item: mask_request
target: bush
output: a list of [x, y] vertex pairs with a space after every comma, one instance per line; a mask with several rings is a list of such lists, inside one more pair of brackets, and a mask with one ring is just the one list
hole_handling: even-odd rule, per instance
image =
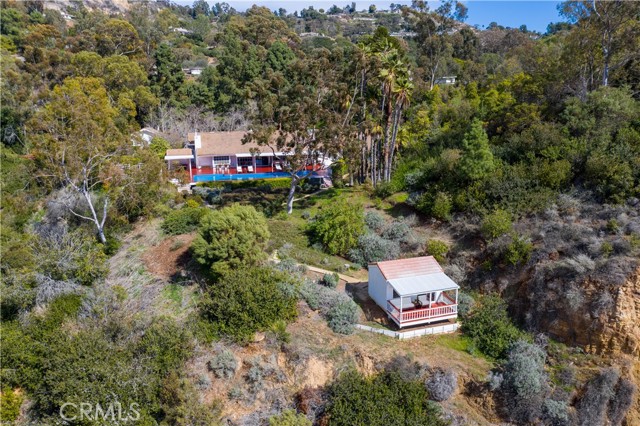
[[366, 212], [364, 218], [366, 226], [372, 231], [376, 232], [380, 232], [383, 228], [386, 222], [384, 218], [381, 214], [376, 211], [371, 210]]
[[269, 419], [269, 426], [311, 426], [312, 422], [303, 414], [298, 414], [293, 410], [284, 410], [281, 414], [273, 416]]
[[198, 233], [192, 245], [194, 256], [199, 263], [210, 268], [216, 274], [222, 274], [227, 271], [245, 268], [257, 264], [266, 257], [265, 251], [270, 235], [265, 217], [251, 206], [242, 206], [237, 204], [210, 213], [203, 217], [200, 224]]
[[607, 407], [615, 394], [615, 389], [619, 379], [619, 371], [613, 368], [609, 368], [601, 371], [591, 380], [586, 384], [582, 397], [577, 405], [578, 423], [581, 426], [605, 424], [607, 412]]
[[394, 221], [387, 225], [384, 229], [381, 235], [384, 238], [388, 240], [400, 242], [406, 242], [409, 240], [412, 233], [411, 227], [405, 222], [403, 221], [394, 220]]
[[355, 330], [354, 326], [357, 322], [359, 317], [359, 309], [355, 302], [348, 298], [343, 298], [331, 307], [327, 314], [328, 324], [329, 326], [334, 332], [342, 334], [351, 334]]
[[309, 229], [316, 241], [321, 243], [329, 254], [339, 254], [343, 255], [347, 254], [350, 249], [356, 246], [359, 236], [364, 233], [365, 226], [363, 209], [361, 205], [350, 203], [346, 200], [339, 200], [320, 211], [316, 217], [315, 221], [309, 225]]
[[520, 236], [514, 235], [510, 244], [506, 248], [503, 254], [503, 259], [508, 263], [514, 266], [523, 263], [525, 263], [529, 260], [533, 247], [532, 243]]
[[18, 417], [20, 413], [20, 408], [24, 399], [22, 392], [13, 390], [9, 387], [2, 389], [0, 393], [0, 420], [4, 424], [12, 424]]
[[570, 418], [569, 415], [569, 408], [566, 402], [548, 399], [544, 401], [542, 409], [544, 417], [550, 425], [557, 426], [562, 426], [569, 425]]
[[365, 267], [367, 267], [369, 263], [399, 258], [400, 252], [400, 247], [398, 243], [399, 242], [387, 240], [373, 233], [369, 233], [359, 237], [357, 247], [349, 251], [349, 259]]
[[438, 192], [435, 197], [430, 213], [435, 218], [443, 221], [447, 221], [451, 218], [451, 214], [452, 206], [451, 197], [446, 193], [442, 192]]
[[427, 401], [427, 392], [423, 384], [419, 381], [403, 381], [398, 374], [386, 372], [369, 378], [355, 371], [348, 371], [340, 376], [329, 388], [329, 399], [327, 410], [331, 426], [349, 426], [356, 425], [379, 426], [402, 425], [441, 426], [448, 424], [442, 417], [439, 407]]
[[481, 225], [481, 232], [487, 240], [491, 240], [509, 232], [512, 229], [511, 214], [504, 210], [498, 209], [485, 216]]
[[224, 349], [213, 357], [208, 363], [209, 368], [218, 378], [231, 379], [233, 378], [238, 367], [237, 361], [233, 353], [227, 349]]
[[236, 340], [245, 342], [251, 339], [256, 331], [263, 331], [269, 329], [279, 320], [291, 321], [296, 318], [297, 312], [295, 292], [286, 291], [285, 288], [297, 285], [290, 282], [290, 278], [287, 274], [264, 267], [235, 270], [222, 276], [216, 284], [208, 287], [202, 304], [201, 311], [205, 319], [209, 320], [217, 333], [227, 335]]
[[207, 209], [199, 207], [183, 207], [182, 209], [171, 211], [162, 224], [161, 227], [164, 232], [169, 235], [174, 235], [185, 234], [194, 231], [197, 227], [202, 217], [207, 213]]
[[457, 388], [457, 376], [453, 370], [436, 369], [425, 381], [425, 385], [431, 399], [438, 402], [446, 401], [451, 397]]
[[615, 396], [610, 400], [609, 404], [608, 415], [611, 425], [616, 426], [621, 425], [634, 400], [636, 390], [636, 386], [630, 379], [620, 379], [615, 389]]
[[322, 278], [321, 283], [325, 286], [331, 288], [336, 288], [339, 282], [339, 275], [336, 273], [325, 273]]
[[463, 320], [465, 319], [467, 315], [471, 312], [475, 304], [475, 301], [473, 297], [467, 293], [459, 290], [458, 299], [458, 313]]
[[426, 250], [427, 254], [432, 256], [439, 262], [444, 262], [449, 249], [446, 243], [443, 241], [435, 239], [432, 239], [427, 242]]
[[508, 417], [513, 421], [520, 424], [532, 422], [541, 415], [540, 411], [547, 388], [547, 376], [544, 370], [546, 355], [545, 351], [539, 346], [522, 341], [517, 341], [509, 351], [508, 357], [503, 367], [503, 380], [501, 388], [505, 403]]
[[470, 337], [477, 348], [484, 354], [495, 359], [499, 359], [505, 357], [510, 346], [521, 337], [521, 332], [514, 326], [509, 317], [507, 311], [507, 307], [504, 301], [497, 296], [483, 296], [477, 300], [475, 306], [467, 317], [463, 322], [462, 331]]

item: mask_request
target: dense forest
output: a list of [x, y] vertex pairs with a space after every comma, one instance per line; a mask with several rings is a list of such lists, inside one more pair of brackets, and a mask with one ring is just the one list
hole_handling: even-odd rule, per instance
[[[242, 13], [225, 4], [197, 1], [192, 6], [137, 2], [120, 11], [92, 9], [72, 1], [65, 10], [44, 9], [39, 1], [1, 1], [1, 310], [2, 344], [1, 419], [8, 424], [113, 424], [89, 418], [60, 423], [61, 406], [84, 401], [121, 404], [141, 424], [192, 425], [227, 424], [311, 425], [386, 424], [478, 424], [633, 425], [638, 402], [640, 331], [610, 325], [631, 280], [637, 284], [640, 249], [640, 2], [627, 1], [566, 1], [559, 6], [564, 21], [550, 24], [544, 34], [492, 23], [484, 30], [467, 25], [465, 4], [447, 0], [431, 10], [425, 2], [358, 11], [355, 5], [292, 13], [255, 6]], [[464, 403], [445, 404], [454, 392], [456, 373], [409, 357], [429, 351], [428, 346], [406, 348], [374, 374], [364, 374], [355, 339], [332, 351], [300, 343], [300, 328], [314, 311], [327, 320], [330, 336], [352, 336], [359, 309], [350, 297], [336, 291], [339, 276], [327, 274], [313, 283], [301, 263], [347, 273], [371, 262], [424, 253], [435, 255], [464, 288], [463, 336], [455, 340], [475, 370], [465, 370]], [[291, 178], [236, 186], [200, 185], [190, 194], [179, 193], [168, 181], [164, 150], [183, 147], [188, 131], [247, 130], [247, 141], [288, 151]], [[333, 199], [293, 197], [314, 192], [297, 172], [319, 156], [332, 157]], [[184, 254], [185, 273], [160, 284], [138, 259], [163, 244], [167, 252]], [[336, 366], [336, 375], [320, 385], [282, 390], [290, 377], [304, 376], [304, 362], [323, 352]], [[143, 126], [162, 132], [147, 148], [133, 142]], [[256, 332], [266, 332], [269, 352], [248, 356]], [[160, 296], [181, 301], [177, 313], [151, 301]], [[342, 365], [336, 360], [340, 351], [357, 354]], [[422, 232], [441, 236], [424, 240]], [[611, 354], [635, 358], [623, 362]]]

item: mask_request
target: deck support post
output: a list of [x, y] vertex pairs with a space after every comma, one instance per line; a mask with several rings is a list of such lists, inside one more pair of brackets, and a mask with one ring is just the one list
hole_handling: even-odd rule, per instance
[[192, 166], [190, 158], [188, 161], [188, 165], [189, 171], [190, 182], [193, 182], [193, 179]]
[[402, 315], [402, 308], [403, 308], [402, 304], [403, 300], [402, 301], [402, 296], [400, 296], [400, 304], [399, 321], [401, 326], [403, 318]]

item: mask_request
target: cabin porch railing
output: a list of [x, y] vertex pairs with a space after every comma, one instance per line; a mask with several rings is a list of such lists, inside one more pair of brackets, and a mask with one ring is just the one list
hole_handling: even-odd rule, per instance
[[387, 311], [399, 324], [441, 317], [444, 317], [457, 314], [457, 304], [453, 304], [444, 306], [428, 308], [411, 309], [400, 313], [400, 309], [394, 305], [391, 301], [387, 301]]

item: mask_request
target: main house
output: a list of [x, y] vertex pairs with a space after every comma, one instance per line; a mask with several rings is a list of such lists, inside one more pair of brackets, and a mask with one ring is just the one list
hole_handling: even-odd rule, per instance
[[368, 292], [370, 296], [400, 328], [410, 326], [429, 323], [457, 318], [458, 291], [460, 287], [445, 274], [438, 262], [431, 256], [377, 262], [369, 265], [369, 279]]
[[[198, 132], [188, 133], [185, 148], [167, 150], [164, 158], [167, 162], [169, 170], [183, 170], [188, 173], [190, 182], [268, 178], [290, 176], [284, 170], [284, 161], [286, 161], [286, 153], [280, 152], [274, 152], [269, 146], [260, 146], [252, 141], [243, 145], [243, 139], [247, 132], [243, 131], [232, 131], [228, 132]], [[321, 168], [318, 164], [308, 165], [308, 170], [316, 170]]]

